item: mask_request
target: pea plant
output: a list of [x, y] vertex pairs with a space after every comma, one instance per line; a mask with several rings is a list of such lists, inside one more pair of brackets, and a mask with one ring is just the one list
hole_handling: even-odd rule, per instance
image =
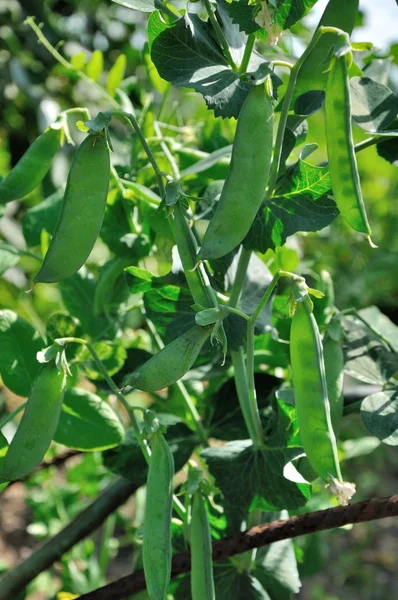
[[[371, 43], [352, 43], [350, 37], [358, 15], [358, 0], [330, 0], [314, 33], [299, 57], [293, 59], [284, 42], [288, 30], [297, 28], [317, 0], [207, 1], [178, 8], [161, 0], [113, 0], [118, 5], [148, 14], [147, 41], [141, 56], [147, 85], [138, 102], [124, 54], [119, 56], [106, 76], [101, 51], [66, 58], [31, 17], [25, 27], [56, 60], [64, 76], [82, 82], [101, 99], [95, 114], [91, 105], [65, 107], [0, 183], [0, 204], [28, 199], [45, 180], [61, 147], [73, 156], [66, 181], [47, 198], [25, 208], [21, 226], [28, 250], [0, 242], [1, 271], [19, 264], [31, 280], [27, 302], [38, 302], [49, 293], [55, 307], [44, 323], [30, 311], [0, 311], [0, 370], [5, 387], [24, 399], [0, 424], [16, 424], [14, 436], [0, 435], [0, 479], [3, 489], [43, 466], [46, 453], [62, 445], [78, 453], [96, 453], [109, 486], [74, 520], [0, 580], [0, 600], [15, 598], [35, 578], [92, 531], [143, 485], [146, 491], [134, 538], [135, 573], [93, 591], [79, 581], [65, 586], [60, 598], [126, 598], [146, 588], [150, 600], [248, 598], [282, 600], [297, 594], [301, 586], [292, 539], [298, 535], [398, 513], [397, 497], [366, 501], [354, 475], [345, 476], [349, 455], [340, 436], [342, 424], [357, 414], [377, 444], [397, 445], [398, 328], [376, 306], [337, 308], [331, 275], [314, 267], [305, 252], [305, 240], [342, 223], [348, 241], [377, 254], [378, 229], [362, 193], [356, 154], [376, 145], [379, 160], [397, 161], [398, 101], [387, 85], [390, 60], [379, 56]], [[372, 388], [352, 398], [344, 392], [344, 372]], [[323, 140], [311, 140], [311, 123], [324, 115]], [[201, 118], [189, 123], [184, 115], [193, 104]], [[292, 246], [292, 239], [302, 246], [301, 261]], [[363, 501], [348, 505], [355, 493]]]

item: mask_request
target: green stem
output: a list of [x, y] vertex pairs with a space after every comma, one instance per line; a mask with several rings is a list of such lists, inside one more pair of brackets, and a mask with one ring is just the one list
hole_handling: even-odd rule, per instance
[[247, 250], [242, 246], [237, 269], [234, 281], [231, 290], [229, 301], [229, 305], [233, 307], [238, 305], [244, 282], [249, 264], [251, 255], [251, 250]]
[[332, 27], [320, 27], [315, 33], [310, 43], [304, 52], [291, 69], [290, 76], [287, 89], [283, 100], [280, 118], [279, 120], [276, 139], [274, 149], [274, 154], [270, 172], [269, 183], [267, 193], [267, 198], [271, 198], [275, 190], [278, 177], [284, 137], [290, 106], [300, 68], [319, 40], [321, 36], [327, 33], [333, 33], [348, 36], [342, 30]]
[[[62, 338], [55, 340], [60, 344], [70, 342], [85, 345], [91, 354], [98, 369], [112, 391], [115, 394], [126, 410], [129, 416], [136, 438], [147, 464], [149, 464], [151, 452], [147, 443], [143, 438], [139, 423], [134, 413], [133, 407], [129, 404], [127, 400], [116, 385], [112, 378], [108, 374], [102, 362], [95, 351], [92, 345], [84, 339], [80, 338], [68, 337], [70, 338]], [[174, 494], [173, 499], [174, 508], [182, 519], [184, 518], [185, 510], [178, 498]]]
[[[204, 446], [208, 446], [208, 438], [205, 430], [202, 424], [200, 416], [195, 406], [192, 401], [190, 396], [185, 386], [182, 381], [177, 381], [175, 385], [177, 386], [183, 398], [195, 424], [196, 430], [201, 442]], [[164, 344], [151, 320], [146, 316], [146, 321], [149, 330], [155, 342], [160, 350], [164, 347]]]
[[235, 314], [240, 317], [247, 321], [248, 321], [250, 317], [247, 314], [240, 310], [230, 306], [225, 307], [227, 308], [230, 313]]
[[255, 437], [252, 437], [253, 444], [258, 447], [264, 447], [264, 435], [261, 423], [256, 394], [254, 370], [254, 321], [253, 326], [249, 319], [247, 327], [247, 353], [246, 360], [247, 386], [249, 409], [252, 421], [255, 425], [256, 433]]
[[164, 139], [162, 132], [157, 122], [155, 120], [153, 123], [154, 130], [160, 141], [160, 145], [163, 151], [165, 156], [170, 164], [174, 179], [179, 180], [180, 178], [180, 174], [178, 166]]
[[243, 345], [236, 351], [231, 351], [231, 356], [234, 372], [234, 376], [236, 388], [240, 406], [247, 430], [254, 445], [258, 446], [262, 446], [263, 435], [262, 426], [257, 407], [254, 407], [251, 401], [248, 390], [248, 379]]
[[229, 45], [219, 24], [216, 18], [212, 8], [210, 0], [204, 0], [205, 7], [212, 25], [214, 29], [216, 36], [218, 40], [231, 69], [236, 72], [237, 67], [232, 57], [230, 50]]
[[11, 421], [15, 418], [14, 417], [26, 407], [28, 401], [26, 401], [21, 404], [13, 411], [10, 413], [0, 421], [0, 430], [4, 427]]
[[240, 73], [245, 73], [247, 70], [250, 60], [254, 46], [256, 38], [254, 33], [253, 33], [248, 36], [241, 64], [239, 68]]
[[291, 63], [281, 60], [272, 60], [271, 63], [274, 67], [284, 67], [289, 69], [291, 71], [294, 65]]
[[39, 41], [60, 64], [66, 69], [75, 73], [78, 77], [97, 89], [98, 92], [113, 106], [117, 109], [120, 107], [117, 101], [111, 96], [108, 93], [104, 88], [88, 76], [82, 71], [73, 67], [73, 65], [66, 60], [47, 39], [42, 32], [40, 28], [35, 22], [33, 17], [29, 17], [25, 19], [24, 24], [28, 25], [35, 33]]

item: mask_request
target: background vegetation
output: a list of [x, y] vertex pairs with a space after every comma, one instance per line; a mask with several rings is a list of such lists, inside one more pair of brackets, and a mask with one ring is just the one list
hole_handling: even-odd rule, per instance
[[[219, 149], [233, 140], [235, 121], [215, 119], [199, 95], [189, 91], [172, 89], [155, 74], [145, 50], [146, 16], [105, 0], [0, 0], [0, 174], [5, 175], [39, 133], [60, 111], [77, 106], [88, 106], [92, 115], [110, 106], [95, 88], [58, 63], [23, 22], [30, 14], [42, 23], [45, 35], [76, 67], [95, 50], [101, 50], [104, 58], [104, 78], [122, 53], [127, 57], [126, 74], [122, 88], [141, 116], [146, 136], [158, 136], [152, 125], [151, 105], [162, 106], [161, 121], [179, 124], [180, 131], [171, 135], [181, 168], [188, 167], [193, 157]], [[304, 274], [317, 280], [322, 269], [329, 270], [335, 283], [336, 305], [341, 309], [376, 305], [398, 325], [397, 231], [398, 227], [398, 181], [396, 167], [384, 159], [373, 146], [358, 156], [364, 196], [378, 249], [376, 253], [339, 219], [319, 234], [292, 236], [284, 249], [276, 252], [280, 267], [293, 271], [301, 264]], [[335, 600], [342, 598], [365, 600], [388, 600], [398, 585], [395, 557], [397, 526], [388, 521], [357, 526], [351, 530], [319, 534], [295, 541], [295, 550], [304, 584], [298, 597], [308, 600]], [[95, 453], [74, 458], [62, 469], [51, 468], [32, 477], [25, 485], [15, 484], [0, 499], [0, 547], [3, 570], [25, 556], [31, 547], [55, 533], [107, 484], [110, 476]], [[79, 544], [54, 568], [38, 577], [24, 596], [35, 600], [54, 597], [60, 589], [84, 593], [130, 570], [136, 560], [130, 545], [141, 536], [136, 526], [143, 508], [139, 491], [135, 498], [108, 520], [97, 535]], [[397, 491], [398, 459], [393, 447], [377, 444], [364, 427], [359, 417], [354, 416], [343, 423], [342, 439], [353, 458], [346, 463], [347, 478], [357, 480], [358, 500], [374, 496], [387, 496]], [[36, 260], [27, 254], [14, 267], [8, 264], [0, 280], [0, 307], [15, 310], [42, 331], [49, 315], [63, 310], [63, 302], [57, 286], [38, 286], [28, 295], [26, 290], [37, 267]], [[40, 243], [31, 209], [56, 192], [65, 179], [72, 150], [65, 145], [43, 185], [21, 203], [11, 203], [1, 215], [0, 238], [22, 250], [26, 250], [26, 239], [40, 251]], [[323, 115], [319, 112], [308, 119], [311, 137], [320, 146], [310, 159], [315, 163], [327, 158], [323, 140]], [[380, 53], [377, 67], [393, 91], [397, 81], [396, 65], [382, 59], [391, 53], [398, 64], [396, 46]], [[157, 255], [145, 260], [145, 267], [163, 275], [169, 268], [167, 248], [159, 248]], [[95, 273], [109, 257], [108, 247], [98, 241], [87, 266]], [[127, 165], [130, 159], [123, 131], [115, 128], [115, 151], [120, 165]], [[10, 412], [21, 400], [4, 387], [0, 391], [0, 411]], [[131, 327], [136, 328], [136, 347], [145, 347], [145, 332], [139, 330], [139, 316], [133, 312], [129, 317]], [[302, 25], [294, 27], [293, 35], [307, 42], [311, 33]], [[361, 396], [361, 390], [354, 381], [347, 379], [347, 393]], [[285, 33], [280, 45], [287, 51], [292, 47], [291, 34]], [[309, 509], [328, 505], [328, 498], [320, 496]], [[355, 130], [356, 142], [365, 138], [358, 126]], [[213, 178], [220, 179], [226, 167], [221, 165]], [[140, 150], [135, 148], [135, 159], [144, 163]], [[109, 214], [105, 226], [111, 232], [113, 224]], [[49, 455], [60, 453], [60, 446], [54, 445]], [[144, 170], [139, 176], [138, 182], [146, 183]]]

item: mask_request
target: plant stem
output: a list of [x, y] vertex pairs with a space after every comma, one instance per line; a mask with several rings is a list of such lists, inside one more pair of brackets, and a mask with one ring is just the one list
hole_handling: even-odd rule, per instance
[[238, 305], [239, 301], [250, 260], [252, 252], [251, 250], [247, 250], [242, 246], [236, 273], [234, 281], [231, 290], [228, 306], [235, 307]]
[[11, 421], [15, 418], [14, 417], [26, 407], [28, 401], [26, 401], [21, 404], [13, 411], [10, 413], [0, 421], [0, 430]]
[[153, 123], [154, 130], [156, 134], [160, 140], [160, 145], [170, 165], [173, 175], [174, 179], [179, 180], [180, 178], [180, 174], [178, 166], [164, 139], [162, 132], [157, 122], [155, 120]]
[[272, 60], [271, 63], [273, 66], [278, 67], [276, 66], [288, 68], [290, 70], [292, 69], [294, 65], [293, 64], [286, 61], [280, 60]]
[[[176, 384], [183, 398], [195, 424], [196, 431], [200, 439], [202, 444], [207, 447], [208, 445], [208, 440], [206, 432], [201, 421], [200, 415], [197, 410], [191, 399], [189, 394], [183, 382], [179, 380]], [[146, 321], [151, 334], [156, 343], [160, 350], [164, 347], [164, 344], [151, 320], [145, 315]]]
[[227, 308], [230, 313], [235, 314], [240, 317], [247, 321], [248, 321], [250, 317], [247, 314], [240, 310], [232, 307], [230, 306], [225, 307]]
[[261, 446], [263, 442], [263, 434], [261, 422], [259, 415], [257, 404], [252, 402], [249, 393], [249, 386], [243, 345], [236, 351], [231, 351], [231, 355], [234, 372], [235, 383], [240, 406], [247, 430], [255, 446]]
[[270, 172], [269, 183], [267, 193], [267, 198], [271, 198], [275, 190], [278, 177], [284, 137], [289, 110], [300, 68], [319, 40], [321, 36], [327, 33], [332, 33], [346, 35], [342, 30], [332, 27], [320, 27], [315, 33], [310, 43], [304, 52], [291, 68], [290, 76], [287, 89], [283, 100], [280, 118], [279, 120], [276, 139], [274, 149], [274, 154]]
[[224, 53], [224, 55], [227, 60], [229, 65], [233, 71], [237, 71], [237, 67], [232, 57], [229, 47], [229, 45], [219, 24], [216, 18], [212, 8], [210, 0], [204, 0], [205, 7], [214, 30], [217, 38]]
[[[146, 440], [143, 439], [139, 423], [134, 412], [134, 408], [130, 405], [113, 380], [108, 374], [102, 362], [91, 344], [82, 338], [76, 338], [72, 337], [68, 338], [59, 338], [56, 342], [63, 343], [71, 342], [85, 345], [91, 354], [98, 369], [112, 391], [117, 397], [123, 405], [129, 416], [136, 438], [147, 464], [149, 464], [151, 452]], [[184, 518], [185, 510], [178, 498], [174, 494], [173, 499], [174, 508], [182, 519]]]
[[239, 72], [244, 73], [246, 72], [248, 67], [254, 46], [256, 38], [254, 33], [253, 33], [248, 36], [241, 64], [239, 68]]

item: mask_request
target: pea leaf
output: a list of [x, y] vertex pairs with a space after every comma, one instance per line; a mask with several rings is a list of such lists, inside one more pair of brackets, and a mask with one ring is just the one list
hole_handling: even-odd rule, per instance
[[10, 268], [14, 266], [19, 262], [20, 256], [18, 249], [0, 240], [0, 275], [1, 275]]
[[336, 205], [330, 194], [330, 178], [327, 168], [314, 166], [300, 159], [296, 164], [289, 168], [285, 175], [280, 179], [274, 196], [263, 203], [250, 230], [243, 243], [246, 249], [254, 250], [264, 253], [270, 248], [281, 246], [286, 242], [287, 237], [301, 231], [318, 231], [332, 223], [339, 213]]
[[[229, 559], [228, 561], [220, 564], [215, 562], [213, 566], [213, 571], [215, 590], [217, 600], [240, 600], [244, 598], [246, 600], [271, 600], [271, 598], [266, 590], [254, 574], [241, 569]], [[174, 596], [175, 600], [185, 600], [190, 597], [190, 577], [183, 577], [176, 581], [177, 588], [174, 592]]]
[[58, 220], [62, 205], [64, 189], [60, 188], [39, 204], [27, 210], [22, 220], [22, 229], [27, 245], [31, 247], [40, 245], [41, 232], [44, 228], [48, 233], [53, 234]]
[[114, 95], [115, 91], [120, 85], [123, 80], [125, 72], [127, 59], [126, 60], [126, 55], [122, 54], [118, 56], [118, 57], [108, 73], [107, 84], [107, 90], [110, 95]]
[[367, 77], [354, 77], [350, 80], [351, 94], [351, 104], [352, 116], [355, 121], [361, 128], [370, 133], [385, 129], [395, 118], [398, 112], [398, 99], [392, 91], [387, 87]]
[[143, 12], [153, 12], [158, 4], [157, 0], [110, 0], [113, 2], [120, 5], [133, 10], [137, 10]]
[[394, 351], [398, 353], [398, 328], [387, 316], [383, 314], [377, 306], [369, 306], [359, 311], [360, 316], [379, 334], [387, 341]]
[[361, 404], [361, 415], [365, 425], [370, 432], [387, 445], [398, 446], [398, 389], [388, 391], [383, 391], [366, 397]]
[[86, 390], [79, 388], [71, 388], [66, 390], [62, 406], [60, 418], [54, 438], [56, 442], [81, 451], [94, 451], [103, 450], [117, 446], [124, 437], [124, 429], [118, 417], [109, 404], [96, 395]]
[[244, 518], [247, 511], [259, 509], [265, 511], [297, 508], [304, 505], [311, 495], [311, 486], [303, 480], [290, 464], [289, 468], [297, 481], [293, 481], [284, 477], [284, 467], [296, 456], [300, 453], [302, 449], [255, 448], [249, 440], [231, 442], [221, 447], [209, 448], [202, 451], [201, 455], [206, 461], [209, 469], [215, 480], [216, 485], [224, 494], [225, 503], [235, 512]]
[[[187, 13], [177, 21], [171, 24], [166, 24], [158, 12], [154, 12], [149, 20], [148, 27], [149, 46], [152, 60], [162, 78], [178, 87], [192, 88], [203, 96], [208, 108], [214, 110], [216, 116], [229, 117], [237, 117], [241, 107], [250, 89], [250, 85], [241, 81], [238, 73], [232, 71], [212, 35], [212, 29], [208, 22], [202, 21], [198, 15]], [[220, 2], [221, 19], [227, 36], [234, 41], [235, 55], [242, 57], [244, 48], [243, 42], [236, 34], [232, 21], [227, 26], [227, 15]], [[267, 62], [254, 52], [247, 71], [256, 78], [258, 72], [262, 76], [270, 72]]]
[[[278, 600], [291, 600], [292, 594], [296, 594], [300, 591], [301, 584], [298, 570], [293, 541], [289, 539], [280, 541], [259, 549], [256, 555], [256, 564], [252, 573], [270, 593], [272, 597], [278, 598]], [[289, 518], [287, 512], [283, 510], [282, 514], [270, 514], [266, 515], [269, 521]]]
[[345, 343], [344, 347], [345, 355], [345, 372], [355, 378], [366, 383], [378, 385], [384, 385], [395, 373], [398, 369], [398, 355], [392, 353], [390, 349], [385, 342], [384, 342], [363, 323], [353, 316], [348, 316], [343, 319], [342, 323], [345, 334]]
[[70, 314], [78, 319], [85, 333], [95, 338], [107, 335], [111, 337], [115, 334], [118, 328], [118, 321], [115, 317], [111, 323], [104, 318], [95, 316], [94, 309], [94, 302], [96, 283], [94, 276], [83, 266], [76, 274], [60, 283], [59, 286], [63, 303]]
[[103, 71], [103, 53], [99, 50], [95, 50], [92, 55], [86, 67], [86, 73], [92, 80], [96, 81], [100, 78]]
[[30, 390], [36, 375], [40, 367], [39, 363], [36, 359], [36, 354], [46, 345], [38, 333], [31, 324], [9, 309], [0, 310], [0, 373], [5, 385], [15, 394], [26, 397], [29, 396]]
[[[143, 485], [146, 481], [148, 468], [133, 431], [129, 430], [120, 445], [113, 449], [105, 451], [102, 455], [104, 466], [111, 471], [131, 481], [138, 486]], [[191, 430], [181, 422], [176, 423], [178, 424], [168, 426], [166, 438], [174, 458], [176, 472], [180, 470], [189, 459], [194, 449], [199, 442]]]
[[[127, 358], [127, 352], [119, 340], [112, 341], [114, 342], [106, 341], [95, 342], [93, 345], [94, 350], [103, 364], [109, 376], [111, 376], [119, 372], [122, 368]], [[99, 371], [97, 366], [93, 359], [91, 354], [86, 347], [82, 347], [80, 352], [78, 354], [79, 365], [84, 369], [88, 377], [93, 380], [103, 380], [104, 378], [103, 374]]]

